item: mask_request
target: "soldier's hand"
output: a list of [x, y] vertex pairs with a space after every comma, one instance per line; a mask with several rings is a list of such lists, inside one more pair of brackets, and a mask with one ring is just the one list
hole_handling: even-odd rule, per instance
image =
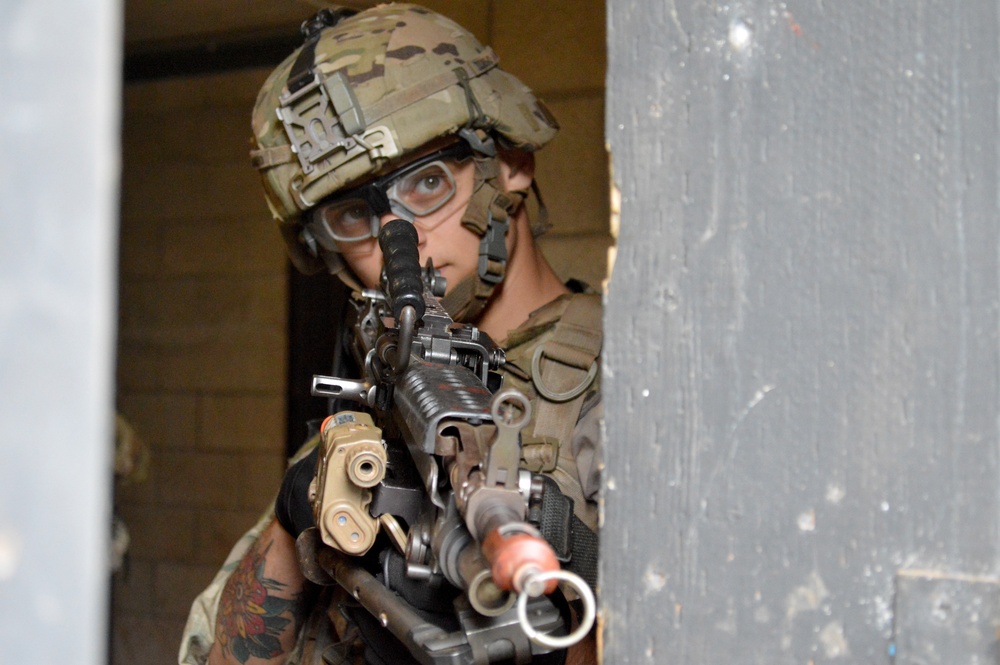
[[280, 525], [295, 539], [305, 530], [315, 525], [312, 508], [308, 499], [309, 486], [314, 476], [318, 454], [318, 448], [296, 463], [287, 470], [275, 503], [275, 516]]

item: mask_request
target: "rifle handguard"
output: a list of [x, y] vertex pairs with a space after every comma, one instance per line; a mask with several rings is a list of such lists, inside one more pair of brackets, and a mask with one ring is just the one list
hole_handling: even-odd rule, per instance
[[503, 536], [502, 528], [496, 528], [488, 533], [482, 544], [483, 554], [490, 563], [493, 580], [499, 588], [506, 591], [524, 592], [533, 597], [554, 592], [558, 584], [557, 580], [553, 579], [540, 584], [533, 584], [530, 579], [536, 575], [560, 570], [560, 565], [552, 548], [542, 537], [523, 532], [518, 532]]

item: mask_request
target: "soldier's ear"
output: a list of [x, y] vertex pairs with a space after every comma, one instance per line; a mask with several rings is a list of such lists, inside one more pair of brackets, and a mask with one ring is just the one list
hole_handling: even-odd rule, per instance
[[521, 150], [500, 148], [499, 152], [501, 176], [500, 181], [505, 191], [524, 191], [530, 188], [534, 177], [535, 169], [535, 161], [533, 153]]

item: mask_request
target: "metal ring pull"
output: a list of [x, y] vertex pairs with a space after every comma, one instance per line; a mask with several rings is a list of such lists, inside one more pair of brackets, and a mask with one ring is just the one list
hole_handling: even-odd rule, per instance
[[493, 396], [491, 404], [491, 415], [495, 424], [503, 424], [514, 429], [519, 430], [526, 426], [531, 418], [531, 403], [527, 396], [515, 388], [507, 388], [499, 391]]
[[579, 385], [564, 392], [555, 392], [549, 389], [542, 381], [540, 367], [540, 362], [543, 355], [544, 346], [538, 346], [535, 351], [532, 360], [531, 368], [532, 380], [539, 394], [550, 401], [559, 403], [574, 399], [585, 391], [595, 379], [597, 371], [597, 362], [592, 363], [585, 378]]
[[535, 630], [528, 619], [527, 614], [527, 602], [530, 594], [523, 590], [518, 596], [516, 607], [518, 620], [524, 633], [531, 641], [540, 646], [552, 649], [565, 649], [578, 643], [589, 633], [596, 617], [596, 600], [592, 591], [585, 581], [574, 573], [563, 570], [557, 570], [532, 575], [529, 583], [524, 584], [524, 588], [540, 586], [544, 587], [544, 582], [555, 579], [565, 582], [577, 591], [584, 606], [583, 616], [576, 630], [565, 636], [550, 636]]

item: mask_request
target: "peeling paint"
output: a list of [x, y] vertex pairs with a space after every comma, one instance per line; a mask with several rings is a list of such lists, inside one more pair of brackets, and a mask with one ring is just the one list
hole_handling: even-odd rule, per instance
[[775, 388], [775, 385], [765, 385], [756, 392], [750, 402], [746, 406], [741, 416], [744, 417], [763, 400], [765, 396]]
[[893, 612], [892, 607], [888, 599], [878, 594], [873, 601], [875, 612], [876, 625], [879, 630], [885, 632], [891, 630], [893, 618]]
[[620, 228], [621, 192], [614, 178], [614, 171], [610, 145], [606, 143], [605, 147], [608, 154], [608, 159], [610, 178], [610, 208], [609, 228], [613, 243], [607, 248], [607, 271], [606, 276], [602, 281], [602, 290], [604, 294], [608, 293], [611, 278], [617, 257], [617, 245], [619, 240]]
[[825, 497], [827, 502], [833, 505], [838, 505], [843, 500], [846, 495], [844, 488], [836, 484], [829, 484], [826, 489]]
[[825, 626], [819, 633], [820, 642], [827, 658], [835, 658], [846, 657], [850, 655], [850, 650], [849, 645], [845, 637], [842, 624], [838, 621], [832, 621]]
[[809, 510], [800, 514], [797, 519], [797, 524], [799, 529], [804, 532], [813, 532], [816, 528], [816, 515], [814, 510]]
[[644, 589], [645, 594], [657, 593], [663, 590], [667, 581], [666, 575], [657, 571], [650, 567], [646, 571], [643, 577]]
[[808, 577], [805, 584], [797, 587], [789, 594], [786, 600], [786, 617], [789, 621], [794, 620], [799, 613], [818, 609], [823, 600], [829, 597], [829, 592], [818, 572], [813, 570]]
[[[617, 244], [620, 234], [620, 227], [621, 205], [622, 197], [620, 189], [617, 183], [614, 179], [613, 167], [609, 163], [609, 168], [611, 172], [610, 195], [610, 207], [609, 230], [612, 238]], [[610, 147], [606, 146], [606, 147], [610, 154]]]

